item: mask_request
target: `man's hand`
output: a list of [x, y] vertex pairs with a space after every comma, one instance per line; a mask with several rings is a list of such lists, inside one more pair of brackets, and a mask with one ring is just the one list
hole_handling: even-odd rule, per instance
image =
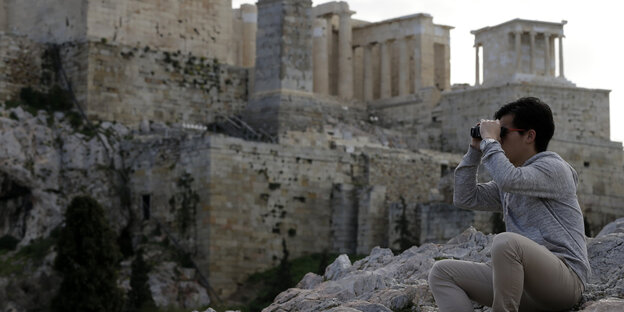
[[484, 139], [489, 139], [489, 138], [497, 140], [499, 142], [501, 142], [500, 134], [501, 130], [500, 121], [498, 120], [481, 120], [480, 126], [480, 130], [481, 136]]

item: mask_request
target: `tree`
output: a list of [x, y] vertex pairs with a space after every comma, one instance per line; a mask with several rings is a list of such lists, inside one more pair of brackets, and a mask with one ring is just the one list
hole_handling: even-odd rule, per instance
[[118, 262], [121, 257], [113, 232], [106, 221], [102, 207], [92, 198], [85, 196], [73, 198], [65, 214], [65, 223], [56, 246], [57, 254], [53, 267], [64, 276], [58, 293], [52, 303], [52, 310], [57, 311], [115, 312], [121, 311], [123, 304], [123, 295], [117, 284], [117, 276]]
[[140, 249], [132, 263], [132, 270], [130, 282], [131, 290], [128, 296], [129, 301], [128, 304], [128, 311], [150, 311], [155, 310], [156, 306], [150, 290], [148, 286], [148, 274], [150, 269], [148, 264], [143, 260], [143, 250]]
[[395, 229], [398, 232], [399, 236], [393, 243], [395, 244], [399, 244], [399, 251], [402, 252], [410, 248], [418, 243], [419, 239], [417, 238], [410, 232], [409, 227], [410, 223], [408, 219], [406, 214], [407, 206], [405, 199], [400, 196], [402, 212], [400, 219], [396, 220]]

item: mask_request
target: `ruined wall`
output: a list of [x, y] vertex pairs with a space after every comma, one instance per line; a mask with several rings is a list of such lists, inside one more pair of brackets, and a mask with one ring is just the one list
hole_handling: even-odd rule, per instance
[[230, 39], [232, 31], [232, 19], [231, 0], [221, 0], [144, 1], [134, 0], [129, 1], [117, 0], [108, 1], [94, 0], [56, 0], [43, 2], [34, 0], [6, 0], [7, 29], [18, 34], [26, 35], [35, 41], [44, 42], [63, 43], [69, 41], [99, 41], [141, 47], [147, 46], [173, 52], [191, 53], [195, 55], [216, 58], [223, 63], [234, 64], [230, 51]]
[[[213, 287], [222, 295], [230, 293], [236, 289], [236, 282], [242, 282], [250, 274], [277, 265], [282, 257], [282, 240], [285, 240], [290, 259], [307, 254], [331, 249], [330, 223], [331, 209], [329, 204], [332, 184], [336, 182], [350, 183], [353, 160], [352, 156], [343, 152], [323, 150], [307, 147], [294, 147], [248, 142], [237, 139], [218, 136], [198, 137], [186, 140], [152, 141], [151, 152], [142, 153], [135, 162], [135, 171], [132, 178], [136, 194], [151, 194], [151, 204], [154, 215], [165, 219], [174, 228], [179, 229], [175, 218], [176, 212], [171, 210], [169, 202], [175, 191], [175, 181], [186, 172], [193, 177], [192, 189], [200, 198], [193, 218], [195, 229], [190, 236], [195, 241], [196, 257], [201, 268], [205, 270]], [[138, 204], [141, 200], [137, 198], [133, 201]]]
[[[186, 241], [186, 245], [220, 295], [228, 295], [250, 274], [277, 265], [283, 256], [283, 240], [291, 259], [312, 253], [329, 252], [368, 252], [375, 246], [389, 246], [389, 232], [395, 225], [389, 221], [388, 203], [405, 198], [412, 204], [439, 200], [440, 166], [457, 156], [439, 156], [434, 152], [397, 152], [390, 149], [368, 148], [347, 149], [342, 146], [331, 147], [327, 142], [314, 145], [294, 145], [257, 143], [221, 136], [207, 136], [178, 137], [174, 135], [171, 139], [150, 139], [132, 148], [126, 164], [132, 168], [131, 185], [135, 210], [139, 216], [146, 195], [150, 197], [151, 215], [160, 220]], [[186, 176], [188, 194], [196, 194], [198, 201], [196, 207], [190, 207], [193, 222], [184, 233], [179, 218], [186, 208], [173, 198], [184, 192], [179, 183]], [[308, 134], [300, 133], [299, 138], [304, 139]], [[310, 141], [319, 139], [311, 133]], [[336, 225], [350, 226], [350, 229]]]
[[7, 4], [5, 0], [1, 0], [3, 1], [0, 1], [0, 32], [4, 32], [7, 31], [8, 26], [7, 15]]
[[163, 1], [154, 2], [133, 0], [129, 1], [116, 0], [107, 2], [97, 1], [90, 1], [88, 15], [89, 40], [98, 41], [104, 38], [111, 42], [117, 42], [121, 44], [142, 47], [147, 46], [154, 47], [167, 51], [180, 51], [185, 54], [190, 53], [195, 55], [216, 58], [221, 62], [232, 64], [229, 51], [232, 28], [232, 12], [230, 0], [197, 0]]
[[398, 97], [390, 99], [380, 100], [374, 104], [369, 106], [370, 113], [378, 118], [378, 123], [384, 127], [405, 133], [409, 136], [410, 146], [417, 146], [418, 148], [441, 149], [440, 135], [441, 135], [440, 113], [437, 108], [441, 95], [440, 91], [437, 88], [431, 87], [419, 89], [416, 94], [402, 97]]
[[22, 88], [29, 86], [37, 86], [41, 83], [42, 73], [42, 59], [45, 49], [43, 45], [35, 43], [22, 36], [16, 36], [5, 33], [0, 33], [0, 103], [9, 100], [14, 100], [19, 98], [19, 93]]
[[49, 42], [60, 43], [68, 41], [85, 40], [87, 33], [87, 14], [88, 0], [52, 0], [48, 1], [28, 0], [5, 0], [6, 4], [7, 28], [8, 31], [19, 35], [24, 35], [33, 40], [39, 42]]
[[189, 123], [204, 124], [212, 122], [217, 115], [229, 115], [240, 113], [246, 105], [247, 95], [247, 70], [222, 64], [215, 59], [151, 49], [147, 47], [139, 49], [95, 42], [63, 44], [64, 64], [72, 81], [79, 99], [83, 99], [88, 115], [103, 120], [116, 121], [135, 126], [142, 120], [150, 120], [171, 123]]
[[596, 235], [600, 229], [610, 222], [623, 216], [622, 206], [624, 190], [624, 162], [621, 143], [617, 142], [584, 141], [576, 142], [554, 138], [548, 148], [558, 153], [575, 168], [579, 176], [578, 197], [586, 219], [589, 225], [589, 234]]

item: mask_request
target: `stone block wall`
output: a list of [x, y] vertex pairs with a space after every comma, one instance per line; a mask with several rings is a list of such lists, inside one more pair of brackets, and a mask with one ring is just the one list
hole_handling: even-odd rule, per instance
[[63, 44], [63, 65], [72, 81], [79, 99], [83, 99], [88, 115], [101, 120], [116, 121], [129, 125], [136, 125], [143, 120], [150, 120], [169, 123], [185, 123], [205, 124], [213, 122], [217, 115], [230, 115], [241, 113], [246, 106], [247, 96], [248, 70], [223, 64], [214, 59], [202, 57], [191, 54], [173, 53], [153, 49], [148, 46], [136, 48], [108, 44], [97, 42]]
[[194, 0], [166, 1], [114, 0], [110, 1], [90, 0], [53, 0], [49, 1], [23, 0], [4, 0], [7, 19], [6, 29], [17, 34], [25, 35], [38, 42], [64, 43], [70, 41], [93, 41], [140, 47], [148, 46], [171, 52], [179, 51], [185, 54], [190, 53], [200, 56], [215, 58], [222, 63], [234, 64], [234, 60], [230, 52], [232, 27], [232, 12], [230, 0]]
[[22, 36], [15, 36], [0, 32], [0, 102], [3, 103], [8, 100], [14, 100], [19, 98], [19, 93], [22, 88], [29, 86], [40, 86], [42, 77], [42, 57], [45, 51], [45, 47], [30, 40]]
[[[147, 195], [152, 217], [159, 219], [181, 238], [220, 295], [227, 296], [250, 274], [277, 265], [283, 256], [283, 241], [291, 259], [312, 253], [329, 252], [350, 252], [367, 253], [375, 246], [389, 246], [389, 203], [404, 198], [415, 204], [441, 199], [432, 195], [438, 194], [441, 173], [440, 166], [456, 156], [428, 151], [416, 152], [394, 152], [390, 149], [376, 148], [359, 148], [349, 151], [340, 148], [330, 149], [328, 144], [312, 146], [257, 143], [218, 135], [208, 136], [173, 137], [169, 139], [145, 138], [142, 143], [129, 147], [126, 166], [132, 168], [131, 178], [132, 200], [136, 215], [143, 215], [141, 209]], [[181, 226], [180, 216], [188, 207], [181, 206], [179, 199], [184, 193], [197, 195], [198, 201], [196, 207], [189, 207], [194, 222], [185, 229]], [[180, 181], [188, 181], [184, 187]]]
[[4, 32], [8, 29], [7, 10], [7, 6], [6, 1], [2, 0], [1, 2], [0, 0], [0, 32]]
[[369, 106], [371, 113], [379, 118], [379, 123], [385, 127], [408, 134], [412, 141], [411, 146], [418, 146], [418, 148], [423, 148], [440, 149], [441, 126], [440, 122], [439, 113], [436, 106], [439, 101], [441, 94], [437, 88], [433, 87], [419, 89], [416, 94], [377, 101], [376, 103]]
[[267, 0], [258, 2], [258, 29], [256, 41], [256, 48], [255, 85], [254, 93], [273, 92], [282, 89], [294, 90], [304, 92], [309, 92], [313, 91], [312, 62], [312, 32], [311, 1], [273, 0]]
[[84, 40], [87, 35], [87, 20], [88, 0], [52, 0], [48, 1], [28, 0], [3, 0], [6, 11], [6, 30], [18, 35], [24, 35], [37, 42], [60, 43], [78, 40]]

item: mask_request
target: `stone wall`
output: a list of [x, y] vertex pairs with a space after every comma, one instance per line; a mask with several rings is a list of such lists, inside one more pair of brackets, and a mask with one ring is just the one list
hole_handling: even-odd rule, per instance
[[282, 89], [294, 90], [302, 92], [309, 92], [313, 91], [312, 62], [312, 32], [311, 1], [273, 0], [267, 0], [258, 2], [258, 31], [256, 41], [255, 89], [253, 93], [272, 92]]
[[[182, 239], [221, 296], [229, 294], [250, 274], [277, 265], [283, 256], [283, 241], [291, 259], [312, 253], [333, 252], [365, 253], [375, 246], [389, 246], [389, 230], [395, 225], [389, 223], [388, 203], [404, 198], [413, 204], [440, 200], [441, 163], [458, 162], [458, 156], [427, 151], [417, 152], [398, 152], [385, 148], [355, 148], [348, 150], [339, 146], [332, 148], [327, 142], [314, 146], [257, 143], [221, 136], [176, 137], [169, 139], [147, 139], [131, 148], [126, 166], [132, 167], [131, 183], [134, 211], [141, 216], [141, 207], [147, 200], [151, 210], [149, 215], [160, 220]], [[178, 200], [171, 200], [184, 192], [179, 183], [186, 176], [188, 194], [197, 194], [198, 204], [190, 209], [194, 222], [185, 229], [181, 226], [179, 217], [188, 207], [181, 206]]]
[[410, 137], [411, 142], [409, 146], [417, 146], [420, 148], [441, 149], [442, 142], [440, 141], [441, 135], [440, 113], [437, 107], [441, 96], [440, 92], [436, 87], [420, 88], [416, 94], [377, 101], [369, 107], [370, 112], [379, 119], [378, 123], [383, 126], [397, 131], [401, 131]]
[[14, 100], [18, 98], [21, 89], [28, 86], [37, 86], [41, 84], [42, 62], [42, 57], [45, 50], [44, 46], [33, 42], [24, 37], [11, 35], [0, 32], [0, 102], [3, 103], [8, 100]]
[[6, 6], [7, 26], [7, 30], [18, 35], [24, 35], [37, 42], [63, 43], [69, 41], [84, 40], [87, 35], [87, 12], [89, 4], [87, 0], [52, 0], [48, 1], [28, 0], [3, 0]]
[[221, 64], [216, 59], [201, 57], [195, 55], [155, 50], [147, 46], [140, 48], [125, 47], [97, 42], [63, 44], [64, 65], [75, 87], [78, 98], [83, 99], [88, 115], [101, 120], [117, 121], [130, 125], [136, 125], [143, 120], [151, 120], [169, 123], [185, 123], [205, 124], [213, 122], [218, 115], [226, 116], [241, 113], [246, 106], [247, 95], [248, 71], [242, 68]]
[[8, 27], [7, 12], [7, 5], [6, 1], [2, 0], [4, 1], [0, 1], [0, 32], [4, 32], [7, 31]]
[[234, 64], [230, 50], [230, 39], [232, 31], [232, 12], [230, 0], [190, 0], [150, 2], [135, 0], [128, 1], [122, 0], [103, 1], [93, 0], [56, 0], [43, 2], [34, 0], [6, 0], [7, 29], [17, 34], [25, 35], [38, 42], [64, 43], [70, 41], [90, 41], [105, 42], [142, 48], [148, 46], [171, 52], [179, 51], [184, 54], [191, 53], [195, 55], [218, 59], [222, 63]]
[[240, 9], [234, 9], [233, 13], [232, 46], [231, 52], [233, 55], [234, 65], [245, 67], [255, 67], [256, 47], [257, 21], [257, 6], [250, 4], [242, 4]]

